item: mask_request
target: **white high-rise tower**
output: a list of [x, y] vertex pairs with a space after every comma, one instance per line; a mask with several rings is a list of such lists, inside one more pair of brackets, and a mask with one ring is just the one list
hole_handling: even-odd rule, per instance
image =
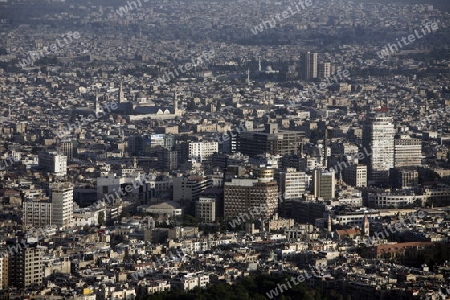
[[394, 144], [395, 128], [392, 117], [388, 116], [384, 113], [377, 112], [375, 115], [369, 117], [364, 125], [363, 132], [363, 146], [370, 155], [366, 155], [365, 162], [368, 166], [368, 183], [377, 185], [380, 184], [386, 184], [389, 177], [389, 169], [394, 167]]

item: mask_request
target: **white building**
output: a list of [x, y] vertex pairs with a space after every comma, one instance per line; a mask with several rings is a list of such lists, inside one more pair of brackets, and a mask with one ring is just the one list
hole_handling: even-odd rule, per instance
[[39, 158], [39, 167], [49, 172], [51, 172], [58, 176], [65, 176], [67, 173], [67, 156], [59, 154], [56, 152], [40, 152], [38, 156]]
[[286, 171], [276, 173], [275, 178], [278, 182], [279, 186], [279, 192], [283, 194], [284, 199], [290, 199], [301, 198], [306, 192], [309, 187], [310, 180], [310, 176], [303, 172], [299, 172], [294, 168], [287, 168]]
[[74, 218], [74, 225], [78, 227], [91, 226], [99, 226], [99, 220], [103, 219], [103, 226], [106, 221], [106, 210], [103, 208], [95, 209], [91, 207], [87, 208], [86, 208], [74, 210], [73, 216]]
[[209, 160], [214, 153], [218, 152], [218, 142], [192, 142], [188, 144], [188, 155], [189, 159], [194, 160], [201, 163], [202, 162], [206, 160]]
[[368, 205], [371, 207], [382, 208], [386, 208], [395, 207], [395, 208], [408, 206], [413, 205], [416, 201], [420, 201], [419, 206], [426, 201], [428, 195], [416, 195], [412, 192], [407, 192], [405, 191], [401, 193], [391, 193], [387, 192], [377, 193], [368, 193]]
[[191, 290], [197, 286], [203, 288], [209, 283], [209, 276], [204, 274], [187, 274], [189, 275], [184, 275], [181, 279], [182, 286], [185, 291]]
[[52, 212], [52, 225], [55, 225], [61, 228], [68, 228], [73, 226], [73, 186], [69, 183], [58, 183], [50, 185], [51, 194]]
[[379, 113], [374, 116], [370, 117], [364, 125], [363, 132], [363, 148], [370, 149], [371, 155], [365, 156], [365, 162], [368, 166], [368, 183], [371, 184], [387, 183], [389, 176], [389, 169], [394, 167], [394, 143], [395, 129], [392, 117], [388, 117], [381, 113]]

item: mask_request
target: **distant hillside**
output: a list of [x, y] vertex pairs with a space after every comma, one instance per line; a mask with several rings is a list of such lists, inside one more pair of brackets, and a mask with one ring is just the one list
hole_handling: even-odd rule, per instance
[[399, 4], [431, 4], [437, 9], [445, 11], [450, 11], [450, 1], [448, 0], [356, 0], [356, 2], [365, 3], [373, 3], [390, 4], [394, 4], [392, 3]]

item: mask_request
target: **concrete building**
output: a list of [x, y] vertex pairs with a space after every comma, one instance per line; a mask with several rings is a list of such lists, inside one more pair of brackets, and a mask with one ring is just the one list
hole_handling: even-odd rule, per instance
[[299, 131], [278, 131], [278, 124], [272, 124], [265, 124], [265, 129], [263, 132], [253, 131], [241, 132], [239, 138], [239, 151], [244, 154], [252, 157], [261, 154], [268, 153], [272, 155], [288, 155], [297, 154], [304, 135], [304, 133]]
[[301, 57], [302, 63], [302, 75], [303, 79], [308, 80], [319, 77], [318, 76], [318, 53], [307, 52], [303, 53], [302, 53]]
[[[6, 242], [9, 248], [15, 251], [10, 251], [9, 260], [8, 259], [9, 267], [8, 265], [9, 272], [8, 277], [10, 287], [25, 288], [36, 285], [42, 285], [44, 276], [43, 263], [43, 259], [45, 251], [45, 247], [40, 246], [35, 243], [29, 243], [23, 238], [20, 242], [17, 237], [16, 239]], [[23, 246], [24, 241], [27, 245], [27, 248]]]
[[313, 189], [314, 197], [318, 198], [322, 198], [324, 200], [329, 200], [335, 198], [335, 184], [336, 186], [335, 173], [333, 172], [325, 171], [321, 169], [315, 169], [313, 172]]
[[364, 158], [364, 163], [368, 165], [368, 185], [377, 185], [379, 184], [386, 185], [389, 177], [389, 170], [394, 167], [394, 141], [395, 129], [392, 117], [387, 116], [383, 113], [378, 113], [369, 117], [363, 127], [363, 147], [369, 150], [372, 154]]
[[2, 257], [0, 257], [0, 289], [6, 289], [8, 288], [9, 274], [8, 275], [9, 271], [8, 263], [9, 257], [10, 256], [6, 255]]
[[215, 198], [205, 197], [200, 197], [198, 201], [196, 203], [195, 213], [196, 217], [200, 219], [204, 222], [215, 222], [216, 218], [216, 200]]
[[327, 62], [319, 64], [318, 77], [323, 79], [331, 77], [331, 63]]
[[52, 211], [53, 213], [52, 203], [47, 199], [42, 201], [27, 200], [22, 203], [23, 209], [23, 221], [25, 226], [44, 227], [52, 225]]
[[73, 186], [69, 183], [58, 183], [54, 184], [51, 184], [50, 189], [51, 193], [52, 213], [52, 225], [55, 225], [61, 228], [70, 228], [73, 224]]
[[394, 168], [390, 170], [390, 182], [392, 183], [392, 187], [394, 188], [401, 189], [413, 188], [413, 187], [417, 186], [418, 182], [419, 173], [415, 167], [404, 167], [400, 168]]
[[303, 172], [299, 172], [295, 170], [297, 169], [291, 168], [287, 168], [286, 171], [278, 172], [275, 174], [275, 178], [278, 182], [279, 186], [279, 192], [283, 194], [284, 199], [288, 199], [301, 198], [306, 192], [309, 187], [310, 176]]
[[255, 208], [264, 207], [259, 215], [263, 218], [268, 218], [278, 211], [278, 185], [274, 178], [274, 173], [273, 169], [263, 169], [258, 172], [258, 178], [253, 179], [247, 178], [233, 178], [230, 182], [225, 182], [224, 189], [224, 214], [225, 218], [232, 218], [237, 216], [240, 214], [247, 214]]
[[201, 193], [207, 189], [212, 188], [212, 180], [205, 177], [199, 176], [191, 176], [187, 177], [177, 177], [173, 178], [173, 201], [195, 201], [199, 199]]
[[74, 142], [70, 141], [64, 141], [59, 143], [59, 148], [58, 146], [59, 153], [60, 153], [67, 157], [68, 162], [69, 161], [73, 160], [74, 154]]
[[368, 193], [368, 206], [374, 208], [401, 208], [414, 205], [420, 206], [427, 201], [425, 200], [429, 197], [426, 195], [417, 195], [411, 191], [404, 190], [399, 192], [388, 192], [372, 193]]
[[213, 154], [218, 152], [218, 142], [190, 142], [188, 145], [188, 157], [190, 160], [194, 160], [197, 162], [201, 163], [206, 161], [210, 161]]
[[67, 156], [59, 154], [56, 152], [41, 152], [38, 154], [39, 162], [39, 167], [49, 172], [51, 172], [58, 176], [65, 176], [67, 173]]
[[402, 136], [394, 140], [394, 164], [395, 168], [413, 166], [420, 166], [422, 157], [421, 148], [422, 141], [419, 139], [414, 139], [406, 136]]
[[359, 187], [367, 187], [367, 165], [358, 164], [356, 165], [351, 165], [344, 169], [343, 172], [343, 178], [344, 182], [352, 186]]

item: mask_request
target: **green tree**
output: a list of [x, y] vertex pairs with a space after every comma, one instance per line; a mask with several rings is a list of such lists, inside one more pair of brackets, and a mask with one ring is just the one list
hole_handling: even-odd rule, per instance
[[101, 211], [98, 215], [98, 222], [99, 226], [103, 226], [105, 222], [105, 215], [103, 211]]

